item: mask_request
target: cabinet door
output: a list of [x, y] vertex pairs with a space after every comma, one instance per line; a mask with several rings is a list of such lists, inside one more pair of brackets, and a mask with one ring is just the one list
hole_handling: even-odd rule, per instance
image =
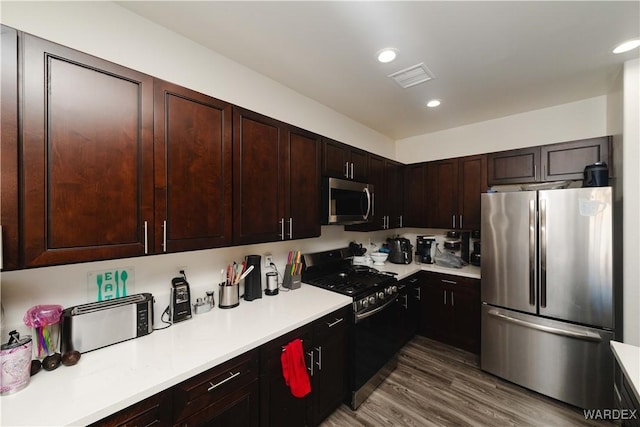
[[429, 198], [430, 204], [430, 214], [429, 227], [434, 228], [456, 228], [458, 223], [457, 214], [458, 168], [458, 159], [448, 159], [445, 160], [430, 162], [428, 166], [429, 174], [429, 187], [431, 194]]
[[582, 180], [584, 176], [584, 167], [593, 163], [602, 161], [610, 163], [609, 154], [610, 137], [601, 137], [543, 146], [541, 147], [542, 175], [542, 181], [569, 180]]
[[402, 198], [403, 192], [402, 185], [403, 181], [401, 178], [401, 166], [399, 163], [386, 159], [385, 160], [385, 168], [384, 177], [386, 188], [387, 186], [385, 193], [388, 219], [387, 220], [387, 228], [399, 228], [403, 227], [402, 208]]
[[314, 397], [313, 404], [313, 425], [317, 425], [337, 408], [343, 401], [347, 394], [347, 334], [349, 307], [333, 313], [320, 319], [313, 324], [313, 336], [315, 356], [314, 360], [313, 393]]
[[232, 112], [231, 105], [204, 95], [161, 80], [155, 80], [155, 213], [155, 234], [156, 252], [173, 252], [218, 247], [232, 244], [232, 142], [231, 138]]
[[419, 334], [439, 340], [445, 340], [449, 333], [449, 329], [448, 316], [449, 318], [448, 297], [446, 288], [430, 279], [426, 279], [425, 282], [421, 287], [421, 300], [420, 317]]
[[285, 382], [282, 373], [281, 356], [284, 346], [296, 338], [302, 339], [303, 343], [307, 368], [311, 365], [310, 355], [312, 351], [312, 335], [310, 327], [302, 327], [270, 342], [261, 347], [260, 361], [260, 410], [261, 426], [269, 427], [288, 426], [294, 427], [311, 425], [312, 407], [312, 402], [314, 391], [312, 386], [312, 392], [303, 398], [294, 397]]
[[350, 179], [360, 182], [367, 182], [369, 174], [368, 173], [368, 153], [362, 150], [351, 148], [349, 157], [350, 161], [350, 169], [349, 173]]
[[486, 155], [480, 155], [464, 157], [459, 160], [458, 212], [458, 221], [456, 224], [458, 228], [467, 229], [480, 229], [481, 208], [480, 195], [487, 190], [486, 159]]
[[289, 147], [289, 157], [290, 173], [288, 181], [288, 200], [289, 212], [286, 216], [289, 222], [286, 232], [289, 239], [317, 237], [321, 235], [320, 218], [320, 139], [318, 135], [297, 128], [289, 127], [287, 134]]
[[459, 347], [477, 354], [480, 352], [480, 330], [481, 314], [480, 285], [478, 280], [473, 280], [471, 284], [463, 284], [450, 288], [451, 307], [453, 312], [451, 317], [452, 327], [450, 331], [450, 343]]
[[488, 170], [488, 186], [508, 184], [535, 182], [540, 179], [540, 147], [531, 147], [527, 148], [487, 154]]
[[350, 171], [350, 150], [347, 145], [327, 138], [322, 138], [322, 171], [323, 175], [337, 178], [348, 179]]
[[90, 427], [121, 427], [130, 426], [143, 427], [157, 425], [166, 426], [171, 425], [172, 407], [171, 390], [166, 390], [146, 399], [90, 425]]
[[26, 34], [23, 39], [23, 142], [22, 149], [24, 262], [27, 267], [143, 255], [153, 244], [153, 79], [149, 76]]
[[19, 266], [19, 259], [18, 168], [18, 85], [17, 77], [18, 73], [18, 49], [17, 30], [4, 26], [0, 26], [1, 40], [0, 82], [1, 86], [0, 113], [0, 169], [2, 173], [0, 184], [0, 269], [7, 270], [14, 269]]
[[284, 240], [285, 216], [285, 172], [287, 168], [288, 155], [286, 147], [284, 124], [275, 120], [234, 106], [233, 131], [233, 182], [234, 244], [258, 243]]
[[405, 166], [404, 182], [405, 186], [404, 197], [404, 213], [403, 222], [405, 227], [427, 227], [428, 222], [426, 217], [427, 213], [428, 199], [426, 184], [427, 184], [426, 167], [426, 163], [414, 164]]

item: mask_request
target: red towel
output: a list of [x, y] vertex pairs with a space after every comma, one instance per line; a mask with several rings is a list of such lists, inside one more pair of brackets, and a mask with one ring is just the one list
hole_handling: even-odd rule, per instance
[[291, 392], [293, 396], [300, 398], [304, 397], [311, 392], [311, 388], [310, 381], [306, 366], [302, 342], [300, 339], [296, 339], [285, 346], [281, 356], [281, 360], [283, 375], [286, 385], [290, 387]]

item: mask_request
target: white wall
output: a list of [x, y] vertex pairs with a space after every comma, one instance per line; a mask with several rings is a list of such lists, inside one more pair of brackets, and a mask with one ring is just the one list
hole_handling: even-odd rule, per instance
[[500, 118], [404, 139], [396, 141], [396, 159], [404, 163], [413, 163], [520, 148], [607, 135], [607, 127], [606, 120], [607, 96], [600, 96], [594, 98]]
[[624, 342], [635, 345], [640, 347], [640, 223], [640, 118], [640, 59], [625, 62], [624, 68], [623, 97], [624, 110], [623, 117], [623, 166], [624, 198], [623, 204], [624, 226], [623, 256], [624, 270], [624, 301], [623, 305], [624, 315]]
[[342, 115], [272, 80], [145, 19], [113, 3], [107, 2], [80, 2], [70, 1], [36, 2], [24, 1], [12, 2], [3, 0], [0, 4], [0, 21], [4, 24], [26, 32], [198, 91], [357, 147], [363, 148], [388, 158], [395, 158], [395, 149], [393, 140]]

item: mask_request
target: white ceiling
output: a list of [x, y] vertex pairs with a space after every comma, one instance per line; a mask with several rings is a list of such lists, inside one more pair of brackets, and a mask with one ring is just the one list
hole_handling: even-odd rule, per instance
[[[121, 6], [203, 45], [394, 139], [398, 139], [602, 95], [609, 92], [625, 61], [640, 56], [639, 49], [618, 56], [610, 53], [617, 43], [640, 36], [640, 1], [471, 2], [453, 1], [372, 2], [320, 1], [251, 2], [245, 1], [119, 1]], [[435, 74], [435, 79], [408, 89], [401, 88], [387, 75], [422, 62]], [[399, 49], [398, 59], [390, 64], [379, 64], [374, 57], [377, 50], [390, 46]], [[434, 110], [423, 106], [430, 98], [442, 98], [442, 105]]]

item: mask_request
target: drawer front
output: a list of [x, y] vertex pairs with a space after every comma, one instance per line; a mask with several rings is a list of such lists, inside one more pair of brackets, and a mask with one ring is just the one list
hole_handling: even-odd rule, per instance
[[450, 275], [446, 274], [431, 272], [426, 272], [426, 277], [425, 282], [429, 285], [433, 284], [442, 285], [446, 285], [462, 287], [477, 287], [479, 290], [480, 283], [480, 279], [471, 278], [463, 276]]
[[351, 307], [347, 306], [321, 318], [314, 322], [313, 327], [314, 336], [317, 337], [322, 338], [330, 334], [334, 334], [343, 330], [346, 329], [350, 321]]
[[171, 421], [171, 395], [170, 391], [166, 390], [155, 395], [90, 425], [90, 427], [125, 427], [163, 425], [169, 425]]
[[252, 350], [225, 363], [209, 370], [174, 387], [174, 420], [179, 421], [210, 405], [216, 401], [223, 398], [228, 394], [258, 379], [258, 350]]

